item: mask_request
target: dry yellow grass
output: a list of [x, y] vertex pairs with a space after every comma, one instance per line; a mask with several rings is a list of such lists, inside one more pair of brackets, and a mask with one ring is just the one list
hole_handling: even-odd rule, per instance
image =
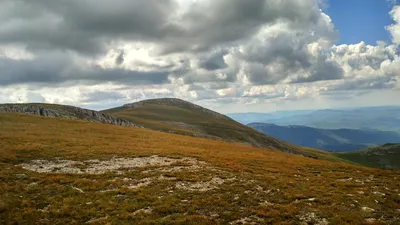
[[[282, 224], [320, 223], [345, 224], [381, 223], [400, 224], [400, 195], [399, 188], [400, 172], [372, 169], [339, 162], [319, 160], [246, 146], [164, 133], [143, 129], [130, 128], [70, 120], [46, 118], [16, 114], [0, 113], [0, 223], [53, 224], [79, 223], [110, 224], [160, 224], [227, 224], [234, 221]], [[98, 175], [86, 174], [38, 173], [24, 169], [18, 165], [38, 159], [50, 160], [63, 159], [82, 161], [93, 159], [106, 160], [115, 157], [143, 157], [152, 155], [166, 156], [171, 158], [190, 157], [206, 162], [209, 167], [196, 171], [171, 171], [163, 172], [146, 168], [127, 171], [124, 175], [112, 173]], [[161, 180], [136, 189], [124, 188], [122, 178], [140, 180], [161, 175], [172, 178]], [[177, 188], [179, 183], [189, 185], [212, 182], [215, 177], [225, 181], [206, 192], [198, 192], [183, 188]]]

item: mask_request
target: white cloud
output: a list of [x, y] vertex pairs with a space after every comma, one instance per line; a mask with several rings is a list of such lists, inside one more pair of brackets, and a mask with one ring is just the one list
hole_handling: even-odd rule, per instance
[[392, 37], [392, 42], [395, 44], [399, 45], [400, 43], [400, 6], [396, 5], [395, 5], [391, 11], [390, 14], [392, 18], [395, 22], [395, 24], [388, 26], [387, 25], [387, 29], [390, 33]]
[[[138, 1], [119, 0], [112, 3], [101, 1], [87, 0], [81, 1], [71, 0], [62, 7], [54, 1], [44, 0], [35, 2], [23, 0], [17, 2], [7, 0], [0, 3], [0, 102], [19, 102], [40, 101], [52, 103], [82, 105], [89, 107], [100, 108], [148, 98], [167, 97], [179, 97], [226, 111], [230, 108], [223, 106], [245, 104], [258, 109], [258, 105], [271, 104], [275, 107], [315, 100], [322, 108], [336, 96], [340, 96], [345, 104], [362, 92], [374, 93], [400, 89], [400, 61], [397, 47], [400, 43], [400, 6], [394, 6], [390, 14], [396, 23], [387, 27], [393, 39], [393, 44], [378, 42], [375, 46], [363, 43], [337, 46], [333, 44], [339, 38], [339, 34], [329, 16], [321, 11], [324, 1], [306, 0], [277, 1], [273, 0], [223, 0], [219, 1], [203, 0], [194, 1], [174, 0], [164, 1], [160, 0]], [[38, 9], [37, 13], [32, 13], [32, 8]], [[344, 100], [344, 93], [350, 97]]]

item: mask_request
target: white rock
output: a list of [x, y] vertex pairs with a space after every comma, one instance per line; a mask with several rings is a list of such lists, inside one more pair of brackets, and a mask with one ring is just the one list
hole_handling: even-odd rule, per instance
[[361, 209], [364, 211], [369, 212], [373, 212], [376, 210], [368, 207], [363, 207]]

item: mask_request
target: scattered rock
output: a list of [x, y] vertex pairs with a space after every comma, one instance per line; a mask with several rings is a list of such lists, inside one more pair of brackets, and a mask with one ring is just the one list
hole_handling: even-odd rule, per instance
[[352, 178], [345, 178], [343, 179], [336, 179], [339, 181], [346, 182], [351, 181], [354, 179]]
[[361, 209], [366, 212], [373, 212], [376, 210], [368, 207], [362, 207]]
[[267, 201], [262, 202], [260, 204], [264, 206], [270, 206], [274, 205], [274, 204]]
[[146, 208], [140, 209], [135, 211], [135, 212], [132, 213], [133, 216], [134, 214], [134, 216], [138, 214], [151, 214], [153, 210], [152, 208], [148, 207]]
[[371, 224], [376, 222], [377, 220], [374, 218], [369, 218], [365, 219], [365, 221], [367, 224]]
[[24, 179], [28, 177], [27, 176], [26, 174], [15, 174], [16, 178], [20, 179]]
[[233, 225], [246, 224], [253, 225], [262, 223], [264, 220], [261, 218], [257, 216], [251, 216], [249, 217], [241, 218], [237, 220], [230, 222], [229, 224]]
[[[149, 157], [121, 158], [113, 158], [109, 160], [91, 160], [83, 161], [61, 160], [50, 161], [46, 160], [34, 160], [29, 164], [21, 164], [22, 168], [39, 173], [56, 173], [79, 174], [102, 174], [112, 172], [122, 173], [124, 171], [131, 169], [147, 167], [161, 167], [170, 166], [177, 163], [190, 166], [197, 166], [192, 169], [198, 169], [200, 165], [205, 165], [206, 163], [193, 158], [186, 157], [182, 158], [175, 158], [161, 157], [156, 155]], [[181, 166], [177, 171], [181, 170], [186, 166]]]
[[103, 222], [109, 218], [109, 216], [105, 216], [105, 217], [98, 218], [94, 218], [86, 222], [88, 224], [98, 224], [102, 222]]
[[260, 185], [257, 185], [256, 188], [256, 190], [260, 192], [264, 190], [263, 189]]
[[119, 189], [115, 188], [111, 189], [101, 190], [100, 193], [104, 193], [111, 192], [119, 191]]
[[37, 210], [45, 213], [49, 211], [50, 205], [47, 205], [47, 206], [41, 209], [39, 209]]
[[84, 192], [82, 189], [75, 187], [71, 185], [72, 188], [77, 191], [81, 193], [85, 193]]
[[190, 191], [196, 191], [203, 192], [212, 190], [218, 188], [218, 185], [220, 185], [224, 183], [224, 180], [220, 178], [216, 177], [215, 177], [210, 180], [211, 181], [205, 182], [203, 182], [203, 181], [191, 183], [187, 182], [180, 182], [176, 183], [176, 187], [179, 189], [182, 189]]
[[152, 182], [150, 178], [145, 178], [140, 180], [139, 181], [139, 182], [135, 184], [126, 185], [125, 187], [129, 188], [130, 189], [135, 189], [146, 186], [150, 185]]
[[363, 195], [364, 193], [364, 191], [358, 191], [358, 194]]
[[300, 216], [299, 215], [300, 224], [303, 225], [311, 224], [318, 225], [327, 225], [329, 224], [327, 219], [326, 218], [322, 218], [318, 216], [313, 212], [307, 214]]
[[385, 196], [386, 194], [376, 191], [374, 192], [373, 193], [373, 194], [381, 196]]

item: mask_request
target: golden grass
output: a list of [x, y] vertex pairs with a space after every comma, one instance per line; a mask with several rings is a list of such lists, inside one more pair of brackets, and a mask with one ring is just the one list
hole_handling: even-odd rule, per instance
[[[313, 213], [319, 218], [325, 218], [333, 224], [363, 224], [367, 218], [373, 218], [390, 224], [398, 224], [400, 213], [399, 171], [387, 171], [367, 168], [340, 162], [319, 160], [246, 146], [164, 133], [145, 129], [130, 128], [71, 120], [46, 118], [16, 114], [0, 113], [0, 224], [14, 223], [44, 224], [51, 223], [83, 223], [96, 219], [95, 223], [134, 224], [174, 223], [179, 224], [225, 224], [243, 218], [259, 218], [265, 223], [295, 224], [301, 222], [301, 216]], [[112, 157], [130, 157], [152, 155], [176, 157], [190, 156], [206, 162], [218, 170], [163, 174], [174, 177], [183, 182], [193, 182], [197, 180], [209, 180], [212, 176], [225, 177], [235, 177], [234, 181], [224, 183], [218, 189], [202, 193], [171, 189], [174, 185], [174, 181], [157, 182], [146, 187], [133, 190], [121, 188], [113, 192], [100, 194], [99, 190], [107, 188], [118, 188], [119, 183], [111, 180], [117, 175], [113, 174], [100, 175], [40, 174], [25, 170], [17, 165], [36, 159], [44, 159], [53, 160], [57, 158], [76, 160], [99, 159], [108, 159]], [[128, 177], [138, 179], [146, 177], [142, 172], [127, 172]], [[153, 213], [133, 215], [135, 211], [151, 206]], [[319, 154], [329, 160], [337, 160], [333, 156], [313, 149], [305, 149]], [[71, 186], [82, 189], [86, 194], [78, 194]], [[373, 212], [362, 210], [362, 207], [373, 208]], [[270, 204], [262, 204], [265, 200]]]

